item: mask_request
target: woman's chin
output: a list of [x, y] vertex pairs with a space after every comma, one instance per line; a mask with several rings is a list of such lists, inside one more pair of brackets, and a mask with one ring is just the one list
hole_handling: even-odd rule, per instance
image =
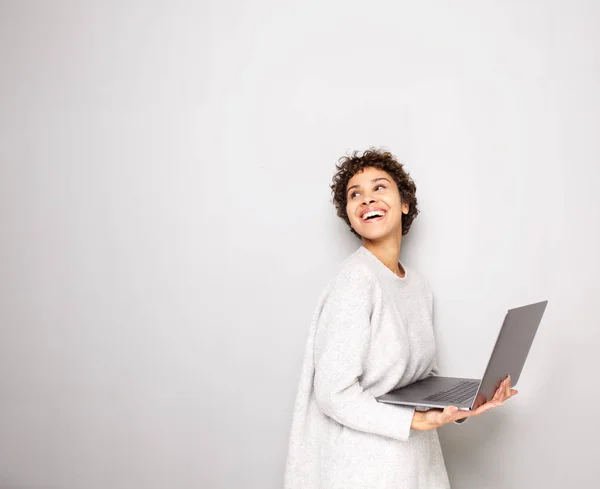
[[363, 239], [365, 239], [369, 241], [379, 241], [384, 239], [392, 234], [391, 232], [387, 232], [384, 230], [368, 230], [363, 233], [360, 233]]

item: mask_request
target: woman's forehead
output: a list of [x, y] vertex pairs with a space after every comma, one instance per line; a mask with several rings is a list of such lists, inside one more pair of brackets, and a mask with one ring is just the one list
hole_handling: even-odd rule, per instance
[[368, 183], [372, 180], [378, 178], [384, 178], [391, 179], [390, 175], [386, 171], [376, 168], [372, 167], [368, 167], [358, 172], [349, 180], [348, 185], [351, 185], [364, 183]]

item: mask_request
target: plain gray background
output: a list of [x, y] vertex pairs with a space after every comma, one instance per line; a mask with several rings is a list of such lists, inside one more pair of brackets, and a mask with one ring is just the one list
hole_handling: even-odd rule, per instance
[[439, 360], [444, 375], [481, 376], [506, 308], [548, 298], [549, 305], [520, 381], [520, 396], [490, 415], [439, 430], [453, 487], [467, 489], [592, 487], [598, 481], [599, 388], [588, 376], [597, 373], [600, 176], [600, 4], [595, 1], [265, 1], [0, 1], [0, 489], [281, 488], [291, 414], [309, 322], [318, 297], [340, 262], [360, 244], [335, 215], [328, 188], [336, 160], [349, 150], [385, 145], [404, 162], [417, 184], [421, 212], [403, 246], [402, 259], [428, 277], [434, 291]]

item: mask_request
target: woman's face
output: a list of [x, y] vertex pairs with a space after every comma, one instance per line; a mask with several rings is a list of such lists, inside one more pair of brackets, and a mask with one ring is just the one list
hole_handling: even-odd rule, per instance
[[346, 209], [352, 228], [365, 239], [376, 240], [392, 235], [401, 236], [402, 214], [407, 214], [409, 210], [409, 204], [402, 202], [398, 187], [391, 176], [385, 171], [372, 167], [368, 167], [354, 175], [347, 184], [347, 202]]

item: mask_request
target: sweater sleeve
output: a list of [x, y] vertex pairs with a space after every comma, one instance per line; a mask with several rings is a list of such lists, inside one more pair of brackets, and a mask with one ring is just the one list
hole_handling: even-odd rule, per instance
[[371, 328], [370, 323], [371, 314], [377, 294], [377, 284], [374, 278], [369, 276], [367, 271], [358, 268], [343, 271], [337, 278], [324, 300], [316, 326], [314, 349], [315, 372], [314, 389], [317, 405], [322, 412], [341, 424], [357, 430], [389, 437], [399, 440], [408, 440], [415, 408], [380, 403], [361, 386], [362, 365], [369, 348]]

